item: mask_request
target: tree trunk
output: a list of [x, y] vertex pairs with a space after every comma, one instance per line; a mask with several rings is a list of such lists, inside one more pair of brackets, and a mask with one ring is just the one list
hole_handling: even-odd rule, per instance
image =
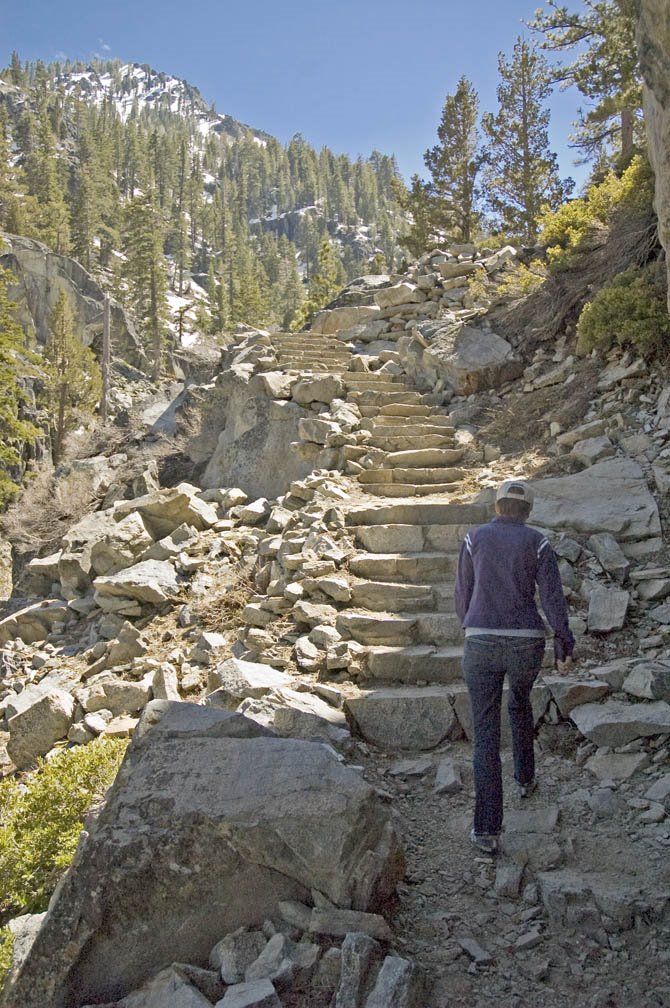
[[68, 386], [66, 381], [63, 381], [59, 388], [59, 395], [58, 412], [53, 449], [53, 460], [56, 465], [60, 462], [63, 451], [65, 420], [65, 415]]
[[634, 112], [629, 108], [623, 108], [620, 113], [621, 135], [621, 160], [623, 164], [627, 164], [633, 156], [634, 130]]

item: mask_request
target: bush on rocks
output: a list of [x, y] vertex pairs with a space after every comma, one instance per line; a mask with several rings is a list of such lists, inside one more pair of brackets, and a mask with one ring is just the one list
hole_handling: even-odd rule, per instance
[[[75, 852], [84, 817], [96, 799], [100, 798], [113, 781], [127, 745], [127, 740], [106, 739], [92, 742], [86, 746], [64, 750], [41, 764], [37, 771], [25, 778], [8, 778], [0, 782], [0, 876], [2, 883], [0, 894], [0, 923], [21, 913], [34, 913], [45, 910], [51, 894], [60, 876], [70, 863]], [[5, 941], [0, 949], [0, 957], [7, 946]]]
[[601, 288], [592, 300], [583, 309], [577, 325], [578, 353], [587, 353], [596, 347], [607, 349], [615, 342], [623, 346], [630, 346], [644, 356], [652, 356], [666, 350], [670, 331], [670, 319], [667, 313], [665, 274], [657, 262], [642, 268], [632, 267], [619, 274]]
[[580, 253], [589, 248], [598, 232], [611, 225], [616, 214], [620, 212], [636, 214], [651, 206], [653, 191], [651, 170], [647, 159], [637, 155], [620, 177], [610, 170], [600, 184], [590, 186], [585, 197], [568, 201], [560, 206], [555, 212], [546, 213], [540, 220], [540, 242], [547, 247], [547, 260], [551, 269], [557, 271], [571, 268], [577, 263]]

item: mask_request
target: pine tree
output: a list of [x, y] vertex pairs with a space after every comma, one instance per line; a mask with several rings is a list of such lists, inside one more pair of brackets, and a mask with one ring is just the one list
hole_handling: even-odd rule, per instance
[[435, 198], [431, 195], [429, 184], [421, 180], [416, 173], [411, 179], [411, 186], [408, 192], [400, 180], [394, 180], [397, 201], [401, 208], [411, 216], [411, 222], [409, 229], [403, 237], [402, 243], [412, 255], [418, 257], [428, 250], [430, 246], [435, 244], [437, 227], [436, 220], [439, 216], [439, 210], [435, 204]]
[[529, 244], [535, 241], [538, 232], [537, 219], [544, 209], [554, 209], [568, 197], [573, 185], [572, 179], [560, 181], [556, 155], [549, 150], [548, 129], [550, 113], [543, 105], [550, 93], [546, 62], [523, 38], [518, 38], [510, 62], [501, 52], [498, 63], [501, 81], [497, 89], [499, 109], [496, 115], [489, 113], [482, 117], [482, 128], [489, 142], [483, 154], [486, 201], [503, 232], [513, 238], [520, 238]]
[[123, 245], [126, 258], [124, 273], [129, 288], [130, 302], [140, 327], [151, 362], [153, 380], [157, 381], [160, 377], [161, 361], [166, 332], [167, 308], [166, 304], [167, 286], [166, 270], [163, 249], [164, 223], [158, 207], [155, 189], [149, 188], [147, 192], [135, 196], [126, 206]]
[[46, 391], [45, 404], [49, 413], [52, 436], [52, 456], [56, 465], [62, 457], [66, 434], [80, 422], [82, 415], [92, 414], [99, 400], [102, 387], [101, 372], [93, 352], [81, 343], [76, 334], [73, 314], [67, 294], [62, 290], [50, 318], [50, 333], [45, 348], [45, 357], [48, 363], [49, 380]]
[[455, 93], [446, 98], [437, 132], [439, 143], [424, 153], [424, 161], [431, 174], [430, 193], [437, 200], [438, 223], [459, 241], [470, 242], [477, 227], [479, 216], [476, 207], [476, 185], [481, 163], [478, 151], [479, 139], [477, 124], [479, 105], [478, 96], [471, 83], [463, 76], [459, 80]]
[[0, 268], [0, 387], [2, 391], [0, 398], [0, 508], [4, 506], [15, 497], [19, 489], [16, 480], [21, 462], [24, 445], [34, 442], [39, 433], [36, 427], [23, 418], [24, 407], [29, 398], [24, 381], [35, 360], [34, 355], [25, 350], [25, 336], [14, 316], [15, 303], [8, 296], [8, 286], [14, 278], [10, 272]]
[[327, 305], [337, 293], [346, 279], [337, 253], [332, 243], [326, 240], [320, 245], [317, 271], [310, 281], [307, 298], [297, 313], [292, 324], [293, 329], [303, 328], [313, 317], [316, 313]]
[[184, 292], [184, 276], [189, 267], [190, 261], [190, 248], [188, 228], [188, 221], [186, 213], [188, 172], [189, 170], [187, 141], [183, 138], [180, 145], [178, 161], [177, 182], [172, 219], [172, 239], [171, 246], [174, 252], [175, 260], [175, 272], [173, 287], [180, 295]]
[[50, 118], [47, 102], [44, 98], [40, 105], [36, 129], [32, 129], [34, 120], [27, 116], [26, 127], [29, 137], [29, 148], [23, 162], [31, 194], [37, 199], [37, 225], [40, 231], [40, 238], [56, 252], [67, 254], [70, 247], [70, 225], [69, 214], [65, 198], [65, 167], [57, 151], [57, 145]]
[[0, 228], [10, 233], [39, 239], [36, 223], [37, 217], [37, 204], [35, 199], [26, 194], [27, 181], [20, 165], [15, 164], [10, 152], [10, 140], [6, 115], [4, 109], [0, 107]]
[[596, 157], [613, 143], [617, 146], [617, 163], [625, 168], [635, 151], [635, 131], [641, 122], [642, 112], [641, 85], [635, 36], [636, 21], [635, 0], [584, 0], [580, 10], [570, 11], [567, 6], [559, 6], [556, 0], [546, 0], [545, 9], [538, 9], [529, 27], [542, 36], [540, 47], [545, 51], [561, 54], [576, 50], [577, 54], [571, 63], [557, 62], [552, 69], [552, 80], [566, 87], [574, 84], [592, 106], [586, 113], [580, 113], [575, 140], [588, 157]]

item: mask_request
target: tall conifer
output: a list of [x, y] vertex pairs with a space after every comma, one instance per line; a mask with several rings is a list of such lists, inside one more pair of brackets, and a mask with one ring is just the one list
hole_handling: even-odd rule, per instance
[[551, 91], [546, 62], [528, 42], [518, 37], [510, 61], [501, 52], [498, 62], [501, 81], [497, 89], [499, 109], [495, 115], [488, 113], [482, 117], [482, 127], [488, 142], [484, 152], [484, 188], [487, 203], [500, 227], [508, 236], [532, 243], [538, 234], [537, 220], [543, 209], [555, 209], [569, 194], [573, 186], [572, 179], [560, 180], [556, 155], [549, 149], [548, 130], [550, 114], [545, 105]]

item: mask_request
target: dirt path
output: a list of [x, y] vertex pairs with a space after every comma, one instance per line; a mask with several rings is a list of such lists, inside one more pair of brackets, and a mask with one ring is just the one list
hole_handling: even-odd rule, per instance
[[[509, 824], [497, 860], [478, 853], [468, 841], [472, 804], [471, 747], [461, 741], [431, 754], [409, 754], [408, 760], [436, 762], [447, 755], [462, 767], [464, 787], [458, 794], [435, 795], [432, 769], [423, 776], [398, 773], [406, 759], [369, 752], [362, 760], [367, 778], [390, 795], [408, 860], [407, 880], [401, 885], [394, 923], [400, 951], [419, 960], [430, 979], [425, 1008], [482, 1007], [494, 1004], [508, 1008], [575, 1008], [656, 1008], [670, 1004], [670, 920], [637, 905], [627, 890], [636, 888], [662, 896], [670, 890], [670, 827], [640, 822], [648, 780], [643, 774], [611, 791], [569, 758], [538, 750], [538, 791], [523, 802], [513, 793], [510, 751], [503, 752], [506, 820]], [[626, 931], [588, 902], [579, 906], [571, 926], [551, 918], [538, 893], [537, 870], [545, 869], [559, 880], [568, 872], [588, 880], [598, 879], [615, 892], [613, 909], [634, 924]], [[523, 867], [523, 833], [516, 832], [515, 813], [550, 823], [555, 809], [559, 820], [551, 832], [534, 836], [530, 863]]]

